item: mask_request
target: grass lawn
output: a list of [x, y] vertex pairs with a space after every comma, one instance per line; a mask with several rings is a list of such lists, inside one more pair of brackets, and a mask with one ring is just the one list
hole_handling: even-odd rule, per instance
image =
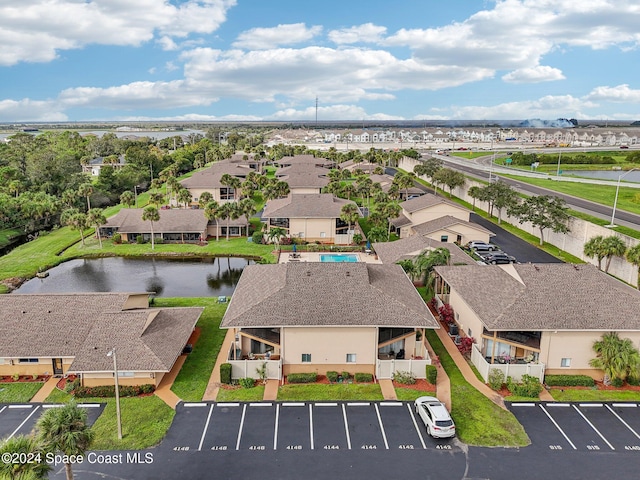
[[350, 400], [354, 401], [361, 400], [380, 401], [384, 399], [379, 384], [359, 384], [355, 383], [351, 384], [315, 384], [285, 385], [280, 387], [278, 393], [278, 400], [283, 401], [333, 401]]
[[395, 388], [396, 395], [398, 400], [403, 401], [413, 401], [418, 398], [422, 396], [436, 396], [435, 392], [427, 392], [419, 390], [408, 388]]
[[0, 248], [1, 248], [11, 243], [10, 239], [21, 234], [22, 232], [18, 230], [12, 229], [0, 229]]
[[236, 401], [251, 402], [263, 400], [265, 387], [263, 385], [259, 385], [252, 388], [244, 388], [240, 387], [236, 389], [228, 389], [220, 388], [216, 400], [218, 402], [229, 402]]
[[26, 382], [22, 383], [0, 383], [0, 403], [24, 403], [29, 402], [32, 398], [44, 384], [43, 382]]
[[219, 329], [220, 322], [228, 305], [218, 303], [216, 298], [163, 298], [155, 298], [154, 307], [205, 307], [197, 325], [201, 329], [200, 336], [192, 352], [187, 358], [172, 387], [173, 392], [185, 401], [200, 401], [205, 391], [218, 354], [227, 331]]
[[[91, 447], [92, 450], [116, 450], [129, 449], [136, 450], [151, 447], [157, 445], [165, 435], [173, 419], [175, 412], [155, 395], [143, 397], [121, 397], [121, 411], [123, 438], [120, 442], [117, 438], [117, 422], [115, 398], [82, 398], [81, 402], [106, 403], [105, 409], [95, 423], [92, 428], [95, 433], [95, 440]], [[71, 396], [57, 389], [47, 398], [47, 402], [60, 403], [69, 401]]]
[[575, 401], [640, 401], [640, 391], [608, 390], [574, 389], [551, 389], [550, 392], [555, 400], [564, 402]]
[[427, 338], [434, 351], [439, 357], [442, 365], [450, 378], [452, 399], [452, 410], [451, 414], [456, 424], [456, 429], [460, 440], [468, 444], [482, 446], [523, 446], [528, 445], [530, 441], [523, 428], [511, 413], [499, 407], [469, 384], [468, 384], [434, 331], [426, 331]]

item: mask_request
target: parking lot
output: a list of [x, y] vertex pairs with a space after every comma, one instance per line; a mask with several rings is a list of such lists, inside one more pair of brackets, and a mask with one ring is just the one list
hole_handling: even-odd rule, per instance
[[530, 403], [511, 403], [510, 409], [524, 427], [532, 442], [532, 447], [550, 450], [566, 450], [604, 452], [634, 452], [640, 454], [640, 407], [635, 403], [617, 403], [613, 402], [597, 403], [558, 403], [532, 402]]
[[[42, 404], [14, 404], [8, 405], [4, 404], [0, 404], [0, 439], [8, 439], [18, 435], [26, 435], [30, 433], [43, 412], [50, 408], [54, 408], [58, 405]], [[87, 410], [88, 414], [88, 422], [91, 426], [102, 412], [104, 408], [104, 404], [78, 404]]]
[[427, 435], [423, 423], [414, 412], [412, 402], [302, 402], [208, 403], [181, 403], [177, 409], [175, 419], [163, 445], [175, 451], [251, 451], [280, 450], [300, 451], [315, 450], [415, 450], [421, 449], [458, 450], [454, 439], [433, 439]]

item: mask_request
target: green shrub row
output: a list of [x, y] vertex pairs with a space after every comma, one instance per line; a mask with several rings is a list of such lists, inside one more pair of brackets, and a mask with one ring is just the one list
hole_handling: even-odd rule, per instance
[[507, 387], [512, 395], [523, 397], [536, 398], [538, 397], [543, 388], [537, 377], [526, 375], [522, 375], [521, 382], [519, 383], [514, 382], [510, 376], [506, 378]]
[[340, 373], [336, 371], [327, 371], [326, 375], [329, 381], [333, 383], [335, 383], [341, 381], [346, 381], [350, 379], [352, 374], [348, 373], [350, 372], [344, 371]]
[[288, 374], [287, 379], [288, 383], [312, 383], [317, 381], [317, 373], [295, 373], [293, 374]]
[[231, 384], [232, 380], [231, 376], [232, 366], [230, 363], [224, 363], [220, 365], [220, 373], [221, 383], [226, 384]]
[[401, 384], [408, 385], [412, 385], [416, 383], [416, 378], [411, 372], [407, 371], [396, 371], [393, 375], [393, 381]]
[[501, 390], [503, 385], [505, 382], [505, 373], [501, 369], [497, 368], [492, 368], [489, 373], [488, 379], [488, 383], [490, 388], [495, 391]]
[[549, 386], [579, 386], [592, 387], [596, 384], [592, 377], [585, 375], [545, 375], [545, 384]]
[[437, 370], [436, 366], [432, 365], [426, 365], [425, 369], [426, 371], [426, 378], [429, 383], [433, 385], [435, 385], [437, 381]]
[[[72, 394], [77, 398], [101, 397], [99, 398], [108, 397], [115, 397], [115, 385], [104, 385], [106, 386], [84, 387], [79, 387], [73, 390]], [[133, 386], [119, 386], [119, 393], [121, 397], [135, 397], [144, 394], [149, 394], [155, 392], [155, 386], [151, 384], [143, 384], [145, 385]]]
[[356, 382], [363, 383], [373, 382], [373, 375], [369, 373], [355, 373], [354, 378]]
[[255, 379], [254, 379], [250, 377], [246, 377], [244, 378], [239, 378], [238, 382], [240, 386], [247, 389], [255, 387]]

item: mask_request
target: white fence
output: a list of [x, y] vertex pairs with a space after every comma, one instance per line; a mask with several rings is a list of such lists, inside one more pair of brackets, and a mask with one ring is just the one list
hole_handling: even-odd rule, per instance
[[267, 378], [280, 380], [282, 377], [282, 367], [281, 360], [232, 360], [227, 362], [232, 366], [231, 376], [233, 380], [241, 378], [251, 378], [258, 379], [260, 378], [257, 370], [266, 364], [267, 368]]
[[400, 360], [392, 359], [390, 360], [377, 360], [376, 369], [376, 375], [378, 379], [389, 379], [393, 378], [393, 374], [398, 371], [405, 372], [410, 372], [415, 378], [426, 379], [426, 371], [425, 366], [431, 364], [431, 359], [414, 359]]
[[522, 376], [526, 374], [537, 377], [542, 384], [544, 380], [545, 365], [541, 363], [515, 364], [492, 364], [488, 363], [476, 345], [473, 345], [471, 356], [471, 360], [478, 370], [483, 379], [487, 382], [491, 369], [497, 369], [503, 371], [505, 375], [505, 379], [509, 375], [514, 381], [519, 382]]

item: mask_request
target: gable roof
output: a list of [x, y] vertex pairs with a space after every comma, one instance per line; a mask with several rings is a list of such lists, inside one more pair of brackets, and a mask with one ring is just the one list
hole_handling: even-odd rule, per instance
[[[169, 233], [201, 233], [205, 231], [207, 227], [208, 221], [204, 215], [204, 210], [196, 209], [159, 209], [160, 220], [153, 223], [153, 228], [154, 234]], [[117, 227], [119, 232], [126, 233], [151, 233], [151, 222], [142, 220], [143, 209], [122, 209], [114, 216], [109, 218], [101, 228], [110, 227]]]
[[464, 264], [475, 264], [475, 261], [454, 243], [442, 242], [434, 240], [418, 235], [413, 235], [406, 238], [390, 242], [373, 243], [373, 248], [381, 261], [385, 264], [391, 264], [407, 259], [412, 259], [426, 249], [433, 250], [437, 248], [445, 248], [449, 250], [450, 254], [451, 263], [455, 265]]
[[284, 263], [273, 265], [250, 265], [245, 268], [221, 324], [222, 328], [240, 327], [319, 326], [379, 326], [439, 328], [438, 324], [400, 266], [359, 263]]
[[588, 264], [517, 264], [505, 266], [484, 266], [476, 265], [449, 267], [435, 267], [436, 271], [474, 312], [489, 330], [640, 330], [640, 292]]
[[227, 174], [243, 179], [251, 172], [257, 171], [251, 168], [247, 164], [229, 160], [227, 159], [216, 163], [205, 169], [196, 172], [190, 177], [180, 181], [180, 184], [187, 188], [219, 188], [224, 186], [220, 181], [223, 175]]
[[455, 225], [462, 225], [467, 227], [489, 235], [494, 236], [495, 234], [487, 229], [477, 224], [459, 219], [449, 215], [444, 216], [418, 225], [413, 225], [413, 230], [419, 235], [426, 235], [443, 229], [455, 231]]
[[300, 164], [308, 164], [328, 167], [334, 164], [334, 162], [330, 160], [320, 157], [315, 157], [310, 154], [300, 154], [298, 155], [290, 156], [286, 156], [275, 162], [282, 167], [291, 165]]
[[355, 202], [335, 197], [333, 194], [290, 194], [287, 198], [270, 200], [266, 203], [262, 217], [265, 218], [339, 218], [340, 216], [342, 207], [347, 204], [352, 204], [356, 205]]
[[446, 204], [462, 211], [469, 212], [469, 210], [443, 197], [428, 193], [427, 193], [418, 197], [402, 202], [401, 207], [406, 211], [410, 213], [441, 204]]

